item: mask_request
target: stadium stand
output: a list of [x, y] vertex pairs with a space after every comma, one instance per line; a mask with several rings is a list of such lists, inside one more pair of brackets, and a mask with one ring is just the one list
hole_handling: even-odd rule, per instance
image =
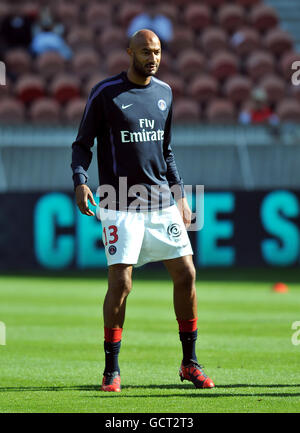
[[[210, 0], [199, 2], [183, 0], [161, 1], [153, 0], [156, 11], [171, 20], [173, 25], [173, 39], [164, 45], [162, 59], [158, 77], [172, 85], [174, 96], [174, 122], [198, 121], [213, 122], [222, 121], [226, 123], [238, 120], [238, 114], [249, 100], [252, 89], [260, 87], [265, 90], [272, 108], [282, 121], [296, 120], [300, 104], [300, 90], [291, 86], [292, 62], [300, 60], [293, 38], [298, 36], [296, 30], [292, 35], [282, 23], [287, 19], [292, 20], [292, 7], [285, 13], [280, 0]], [[85, 1], [81, 0], [61, 0], [50, 2], [33, 0], [21, 2], [22, 15], [30, 20], [32, 27], [32, 38], [37, 33], [42, 17], [48, 14], [55, 24], [55, 31], [59, 32], [73, 52], [72, 58], [67, 60], [55, 52], [48, 52], [36, 57], [20, 43], [12, 46], [3, 39], [0, 43], [0, 55], [7, 67], [7, 87], [0, 89], [1, 107], [0, 122], [31, 121], [35, 123], [46, 120], [45, 113], [49, 112], [49, 122], [72, 123], [72, 116], [76, 119], [92, 87], [99, 81], [128, 67], [129, 60], [125, 50], [128, 42], [127, 31], [132, 19], [143, 12], [147, 1], [126, 1], [114, 0], [108, 3], [100, 0]], [[0, 34], [12, 10], [11, 1], [3, 0], [0, 5]], [[278, 10], [272, 6], [280, 5]]]

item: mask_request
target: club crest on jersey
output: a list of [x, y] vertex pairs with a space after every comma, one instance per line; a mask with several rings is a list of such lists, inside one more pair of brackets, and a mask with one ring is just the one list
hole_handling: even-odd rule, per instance
[[182, 231], [179, 224], [175, 223], [171, 224], [170, 224], [167, 229], [167, 232], [170, 238], [176, 241], [177, 241], [177, 237], [178, 239], [181, 235]]
[[111, 245], [108, 250], [108, 251], [110, 255], [114, 255], [116, 253], [117, 249], [114, 245]]
[[165, 100], [161, 99], [158, 102], [158, 107], [161, 111], [165, 111], [167, 109], [167, 105]]

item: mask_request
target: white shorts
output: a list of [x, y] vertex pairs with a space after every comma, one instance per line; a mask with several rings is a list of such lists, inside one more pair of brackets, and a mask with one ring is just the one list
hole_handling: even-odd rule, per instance
[[102, 237], [105, 248], [108, 266], [121, 263], [127, 264], [131, 264], [138, 267], [150, 262], [166, 260], [193, 254], [193, 252], [188, 235], [181, 216], [176, 204], [161, 210], [146, 212], [133, 212], [109, 210], [100, 208], [100, 215], [102, 226]]

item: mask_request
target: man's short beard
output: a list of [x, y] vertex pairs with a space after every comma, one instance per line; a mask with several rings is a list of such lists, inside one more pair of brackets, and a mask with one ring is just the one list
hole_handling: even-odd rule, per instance
[[133, 55], [133, 66], [136, 72], [141, 76], [147, 78], [147, 77], [155, 75], [157, 71], [157, 69], [153, 72], [149, 73], [145, 71], [146, 70], [142, 67], [141, 63], [138, 62], [135, 55]]

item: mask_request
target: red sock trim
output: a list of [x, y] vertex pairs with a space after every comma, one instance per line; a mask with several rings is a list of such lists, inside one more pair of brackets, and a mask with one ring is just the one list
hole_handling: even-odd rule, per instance
[[122, 338], [122, 332], [123, 328], [110, 328], [104, 327], [104, 334], [105, 342], [112, 342], [112, 343], [120, 341]]
[[177, 319], [179, 327], [179, 331], [182, 332], [192, 332], [196, 330], [197, 328], [197, 318], [193, 318], [195, 319], [185, 320], [183, 320]]

